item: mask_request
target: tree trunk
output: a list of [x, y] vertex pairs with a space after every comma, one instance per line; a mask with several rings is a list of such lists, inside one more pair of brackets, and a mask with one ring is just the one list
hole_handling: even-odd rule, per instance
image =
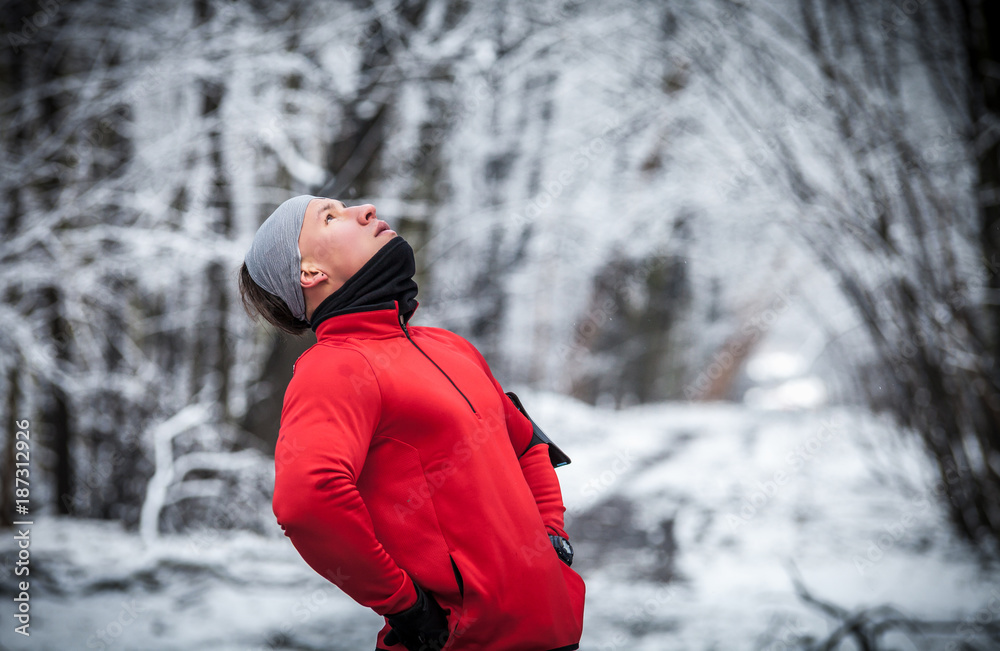
[[1000, 4], [989, 0], [965, 0], [962, 4], [965, 11], [970, 82], [968, 102], [973, 131], [970, 135], [976, 157], [978, 177], [976, 185], [980, 224], [980, 238], [983, 260], [987, 268], [989, 297], [987, 301], [988, 326], [987, 343], [992, 353], [994, 386], [1000, 390], [1000, 377], [995, 362], [1000, 356], [1000, 261]]

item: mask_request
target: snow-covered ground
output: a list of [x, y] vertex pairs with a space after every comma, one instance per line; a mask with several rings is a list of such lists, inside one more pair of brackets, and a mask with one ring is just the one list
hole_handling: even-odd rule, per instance
[[[933, 498], [933, 474], [920, 452], [881, 420], [857, 411], [831, 407], [813, 411], [770, 411], [734, 404], [668, 404], [640, 406], [617, 412], [585, 405], [563, 396], [514, 387], [534, 418], [574, 461], [559, 471], [567, 508], [567, 526], [578, 553], [574, 564], [588, 584], [583, 650], [783, 649], [805, 636], [824, 637], [836, 623], [797, 598], [791, 578], [796, 572], [813, 596], [850, 609], [889, 603], [906, 616], [937, 620], [996, 621], [1000, 616], [1000, 570], [980, 568], [949, 533], [941, 508]], [[226, 532], [167, 537], [153, 550], [115, 523], [46, 517], [35, 520], [31, 548], [31, 638], [13, 634], [13, 572], [2, 573], [3, 613], [0, 635], [3, 649], [290, 649], [371, 650], [382, 619], [354, 602], [304, 564], [286, 538]], [[884, 637], [885, 649], [946, 649], [945, 639], [895, 633]], [[12, 534], [2, 536], [0, 550], [9, 569], [15, 545]]]

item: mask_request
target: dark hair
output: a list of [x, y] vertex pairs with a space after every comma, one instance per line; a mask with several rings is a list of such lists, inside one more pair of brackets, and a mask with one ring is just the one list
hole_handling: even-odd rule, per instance
[[281, 298], [265, 290], [254, 282], [244, 261], [239, 272], [239, 288], [244, 309], [252, 319], [257, 320], [258, 316], [262, 317], [269, 323], [280, 330], [293, 335], [301, 335], [311, 328], [308, 323], [295, 317]]

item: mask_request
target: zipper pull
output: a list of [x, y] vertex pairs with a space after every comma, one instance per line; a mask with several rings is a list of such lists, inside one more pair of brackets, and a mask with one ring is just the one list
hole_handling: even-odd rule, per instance
[[404, 332], [408, 337], [408, 334], [407, 327], [402, 314], [398, 314], [399, 322]]

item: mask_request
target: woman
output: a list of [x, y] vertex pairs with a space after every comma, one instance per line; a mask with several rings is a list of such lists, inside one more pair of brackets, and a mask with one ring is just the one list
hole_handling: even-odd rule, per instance
[[461, 336], [439, 328], [407, 325], [418, 305], [413, 252], [408, 243], [377, 218], [374, 205], [348, 207], [331, 199], [302, 195], [284, 202], [259, 228], [240, 272], [240, 289], [247, 311], [294, 335], [313, 329], [318, 341], [297, 359], [284, 399], [276, 451], [273, 507], [277, 520], [306, 563], [360, 603], [386, 618], [377, 638], [376, 650], [419, 649], [541, 651], [579, 649], [586, 586], [571, 566], [572, 554], [562, 520], [565, 509], [547, 443], [496, 381], [481, 354]]

